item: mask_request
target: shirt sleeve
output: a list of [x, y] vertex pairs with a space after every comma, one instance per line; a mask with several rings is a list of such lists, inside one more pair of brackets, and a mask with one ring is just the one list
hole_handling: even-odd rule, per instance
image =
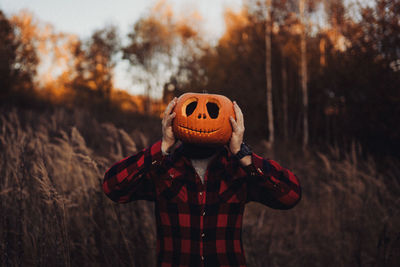
[[116, 202], [123, 203], [141, 199], [153, 201], [155, 200], [155, 186], [152, 173], [161, 165], [165, 157], [162, 153], [161, 148], [161, 141], [158, 142], [134, 155], [128, 157], [116, 163], [109, 169], [105, 173], [103, 184], [103, 191], [110, 199]]
[[299, 181], [296, 175], [295, 175], [289, 170], [282, 167], [276, 162], [272, 160], [263, 158], [253, 153], [252, 156], [252, 164], [246, 167], [242, 167], [246, 172], [248, 176], [247, 183], [247, 201], [256, 201], [275, 209], [289, 209], [295, 206], [301, 200], [301, 189]]

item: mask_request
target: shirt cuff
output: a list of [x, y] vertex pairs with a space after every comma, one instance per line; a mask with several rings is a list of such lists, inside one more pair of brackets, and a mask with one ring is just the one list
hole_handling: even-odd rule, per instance
[[262, 169], [263, 163], [263, 158], [262, 158], [254, 153], [253, 152], [251, 156], [252, 158], [252, 163], [249, 165], [245, 166], [241, 166], [241, 167], [248, 175], [253, 176], [260, 176], [264, 175], [264, 173]]

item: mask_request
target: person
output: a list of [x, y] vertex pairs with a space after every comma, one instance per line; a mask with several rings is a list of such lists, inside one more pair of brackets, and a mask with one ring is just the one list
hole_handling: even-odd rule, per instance
[[172, 122], [176, 114], [173, 110], [177, 102], [176, 97], [167, 105], [162, 122], [162, 139], [145, 149], [114, 164], [105, 174], [103, 185], [104, 192], [112, 200], [121, 203], [142, 199], [155, 202], [155, 211], [157, 230], [157, 266], [246, 266], [241, 233], [243, 214], [246, 202], [256, 201], [275, 209], [289, 209], [295, 206], [301, 198], [301, 189], [298, 178], [290, 171], [282, 167], [275, 161], [263, 158], [254, 153], [243, 143], [244, 125], [243, 114], [237, 103], [233, 102], [236, 119], [230, 117], [232, 135], [227, 145], [215, 147], [185, 143], [178, 145], [172, 127]]

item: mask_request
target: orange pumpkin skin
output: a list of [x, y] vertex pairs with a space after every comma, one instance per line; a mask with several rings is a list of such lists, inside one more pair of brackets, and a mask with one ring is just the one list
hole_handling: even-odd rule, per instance
[[231, 137], [232, 133], [232, 127], [229, 118], [230, 116], [235, 117], [232, 101], [222, 95], [212, 94], [186, 93], [179, 97], [176, 105], [174, 109], [176, 116], [173, 121], [173, 130], [175, 137], [183, 142], [190, 143], [210, 145], [222, 145], [227, 144]]

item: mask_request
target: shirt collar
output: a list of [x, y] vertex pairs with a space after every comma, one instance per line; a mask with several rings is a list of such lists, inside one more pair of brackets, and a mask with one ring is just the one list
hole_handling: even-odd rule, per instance
[[[235, 180], [241, 177], [237, 177], [234, 170], [238, 170], [236, 169], [241, 167], [239, 162], [230, 151], [228, 147], [224, 146], [218, 151], [216, 156], [211, 160], [208, 166], [209, 171], [216, 175], [220, 170], [226, 174], [221, 173], [220, 175], [226, 177], [223, 179]], [[183, 155], [181, 144], [169, 155], [169, 159], [170, 168], [182, 168], [187, 170], [188, 172], [191, 168], [194, 172], [195, 171], [192, 165], [191, 160]], [[215, 178], [220, 178], [219, 176]]]

